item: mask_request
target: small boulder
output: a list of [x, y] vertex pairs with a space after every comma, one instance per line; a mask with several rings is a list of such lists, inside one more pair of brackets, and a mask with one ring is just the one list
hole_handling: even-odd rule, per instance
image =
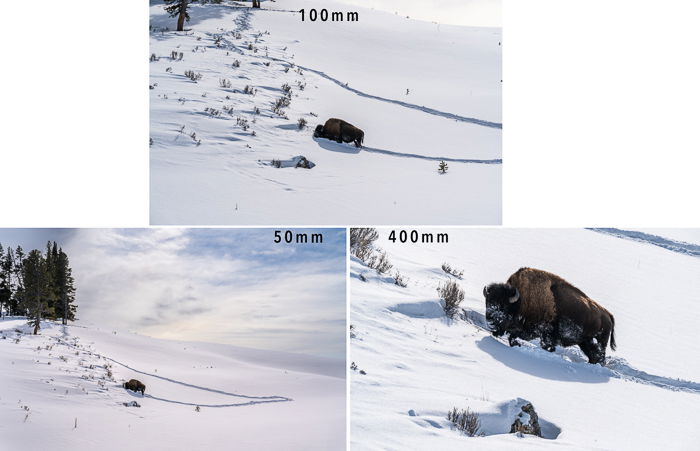
[[513, 423], [512, 422], [510, 433], [526, 434], [535, 435], [542, 438], [542, 435], [538, 416], [532, 404], [528, 402], [522, 406]]

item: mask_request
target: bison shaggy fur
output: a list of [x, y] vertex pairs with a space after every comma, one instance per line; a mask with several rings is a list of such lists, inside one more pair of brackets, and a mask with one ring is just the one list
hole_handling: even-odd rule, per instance
[[341, 119], [331, 118], [326, 121], [324, 125], [317, 125], [314, 133], [314, 137], [320, 137], [329, 139], [340, 143], [344, 142], [348, 143], [353, 142], [357, 148], [361, 147], [364, 139], [364, 131]]
[[611, 349], [616, 350], [614, 331], [615, 320], [611, 313], [580, 290], [559, 276], [545, 271], [531, 268], [521, 268], [508, 279], [507, 283], [495, 283], [485, 287], [483, 292], [486, 303], [486, 318], [493, 335], [500, 336], [507, 334], [510, 346], [519, 345], [517, 339], [531, 340], [539, 338], [543, 349], [553, 352], [557, 345], [566, 347], [578, 345], [588, 358], [590, 363], [604, 363], [606, 348], [609, 342]]
[[139, 392], [140, 391], [144, 396], [145, 392], [145, 388], [146, 388], [144, 384], [138, 380], [134, 379], [132, 379], [127, 382], [125, 382], [123, 386], [127, 389], [135, 392]]

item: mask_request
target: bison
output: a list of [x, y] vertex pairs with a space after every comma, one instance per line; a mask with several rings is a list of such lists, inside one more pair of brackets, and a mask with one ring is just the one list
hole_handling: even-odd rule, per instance
[[550, 352], [554, 351], [557, 345], [566, 347], [578, 345], [591, 363], [604, 363], [608, 341], [612, 350], [616, 349], [614, 330], [615, 321], [611, 313], [561, 277], [545, 271], [531, 268], [522, 268], [508, 278], [507, 283], [496, 283], [486, 286], [483, 291], [486, 305], [486, 319], [494, 336], [501, 336], [507, 333], [510, 346], [519, 345], [517, 339], [531, 340], [539, 337], [542, 348]]
[[145, 392], [145, 388], [146, 388], [144, 384], [138, 380], [134, 379], [132, 379], [127, 382], [124, 383], [124, 388], [135, 392], [139, 392], [140, 391], [144, 396]]
[[317, 125], [314, 133], [314, 137], [320, 137], [329, 139], [340, 143], [344, 142], [348, 143], [353, 142], [357, 148], [361, 147], [364, 139], [364, 133], [362, 130], [343, 120], [335, 118], [331, 118], [326, 121], [324, 125]]

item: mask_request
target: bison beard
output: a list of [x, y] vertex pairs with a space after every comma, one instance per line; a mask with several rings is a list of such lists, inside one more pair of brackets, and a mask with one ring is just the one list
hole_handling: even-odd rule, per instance
[[327, 120], [324, 125], [317, 125], [314, 133], [314, 137], [320, 137], [333, 140], [339, 143], [345, 142], [348, 143], [353, 142], [357, 148], [361, 147], [364, 139], [364, 133], [362, 130], [343, 120], [335, 118], [332, 118]]
[[606, 347], [609, 341], [611, 349], [616, 350], [614, 331], [614, 316], [599, 304], [589, 298], [580, 290], [558, 276], [548, 272], [530, 268], [522, 268], [509, 277], [506, 284], [498, 283], [483, 288], [486, 304], [486, 318], [493, 335], [500, 336], [507, 334], [510, 346], [519, 345], [517, 339], [531, 340], [540, 337], [542, 349], [552, 352], [558, 344], [565, 347], [578, 345], [588, 358], [590, 363], [604, 363]]

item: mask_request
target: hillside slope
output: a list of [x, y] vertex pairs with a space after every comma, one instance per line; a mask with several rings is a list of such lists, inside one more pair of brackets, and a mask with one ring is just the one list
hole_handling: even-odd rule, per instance
[[[263, 2], [264, 10], [254, 10], [235, 2], [218, 5], [192, 5], [187, 32], [173, 32], [174, 20], [166, 15], [159, 1], [150, 4], [151, 197], [151, 222], [157, 224], [306, 224], [385, 223], [496, 224], [501, 222], [501, 174], [500, 29], [440, 26], [334, 2], [323, 3], [329, 11], [359, 11], [359, 22], [302, 22], [298, 10], [318, 8], [318, 3], [305, 0]], [[337, 116], [365, 130], [364, 148], [312, 137], [315, 126]], [[285, 167], [301, 154], [316, 165], [311, 170]], [[449, 162], [448, 174], [438, 174], [437, 168], [440, 160]], [[436, 201], [448, 193], [452, 194], [449, 208]], [[289, 104], [275, 111], [272, 104], [286, 97]], [[300, 130], [297, 122], [303, 118], [308, 125]], [[281, 160], [281, 168], [273, 167], [272, 160]]]
[[[354, 332], [349, 360], [358, 366], [351, 374], [351, 437], [353, 449], [448, 449], [459, 446], [476, 446], [480, 449], [684, 449], [699, 449], [700, 433], [693, 423], [700, 395], [700, 346], [695, 338], [700, 315], [700, 259], [639, 241], [632, 241], [588, 230], [448, 229], [449, 244], [395, 244], [386, 240], [389, 231], [380, 229], [379, 246], [386, 250], [392, 264], [409, 282], [403, 289], [355, 258], [351, 265], [351, 322]], [[617, 352], [608, 351], [608, 366], [590, 365], [577, 347], [559, 348], [551, 355], [533, 343], [514, 349], [485, 330], [482, 288], [492, 282], [504, 281], [522, 265], [543, 269], [560, 274], [610, 310], [616, 317]], [[465, 272], [459, 283], [465, 292], [465, 319], [446, 320], [435, 289], [449, 277], [440, 267], [445, 262]], [[530, 401], [539, 415], [546, 438], [508, 434], [519, 399]], [[445, 415], [454, 407], [480, 413], [484, 437], [469, 438], [452, 429]]]
[[[345, 445], [345, 376], [342, 362], [299, 355], [239, 348], [226, 345], [160, 340], [134, 334], [77, 326], [65, 327], [46, 321], [39, 336], [30, 335], [24, 319], [9, 319], [0, 322], [0, 449], [92, 450], [96, 449], [165, 450], [198, 449], [343, 449]], [[146, 385], [145, 396], [125, 390], [120, 384], [133, 377]], [[124, 406], [135, 400], [141, 407]]]

